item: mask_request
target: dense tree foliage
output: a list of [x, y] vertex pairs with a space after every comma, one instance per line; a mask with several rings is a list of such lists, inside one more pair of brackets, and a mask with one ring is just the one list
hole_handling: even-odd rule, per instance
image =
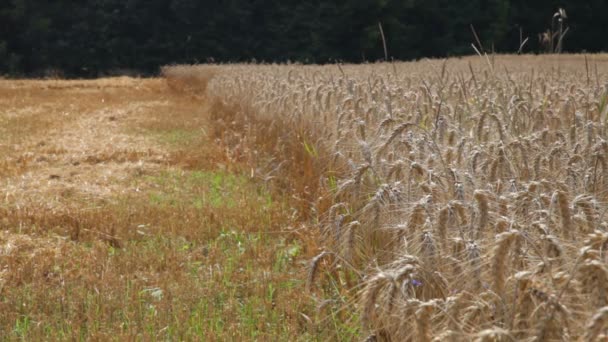
[[2, 0], [0, 4], [0, 74], [35, 75], [56, 70], [71, 76], [92, 76], [124, 70], [153, 73], [163, 64], [178, 63], [252, 61], [292, 61], [323, 63], [339, 60], [352, 62], [375, 61], [385, 57], [378, 22], [382, 24], [387, 43], [389, 58], [402, 59], [472, 54], [473, 26], [486, 50], [494, 49], [500, 52], [517, 52], [521, 37], [530, 38], [524, 49], [525, 53], [543, 51], [537, 35], [551, 28], [557, 32], [557, 20], [552, 16], [561, 6], [567, 10], [563, 28], [569, 28], [562, 45], [565, 51], [599, 51], [606, 48], [605, 38], [608, 32], [602, 16], [608, 13], [608, 0], [575, 1], [571, 0], [351, 0], [140, 0]]

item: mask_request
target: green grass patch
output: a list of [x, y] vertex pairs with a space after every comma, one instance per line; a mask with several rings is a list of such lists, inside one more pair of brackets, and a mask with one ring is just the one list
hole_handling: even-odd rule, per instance
[[258, 185], [252, 183], [247, 177], [222, 171], [194, 171], [173, 170], [162, 172], [156, 175], [144, 176], [140, 183], [148, 188], [147, 195], [151, 204], [158, 206], [186, 206], [201, 209], [207, 206], [215, 208], [234, 208], [243, 202], [252, 201], [263, 210], [272, 205], [272, 198], [269, 192]]
[[170, 145], [175, 147], [180, 146], [178, 147], [188, 146], [200, 141], [205, 136], [204, 132], [199, 129], [195, 130], [181, 129], [177, 128], [175, 129], [167, 130], [163, 130], [153, 131], [153, 135], [162, 143]]

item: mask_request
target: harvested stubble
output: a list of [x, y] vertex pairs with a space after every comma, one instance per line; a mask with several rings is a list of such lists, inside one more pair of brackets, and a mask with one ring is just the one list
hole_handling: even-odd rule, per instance
[[325, 277], [312, 276], [311, 296], [321, 301], [327, 296], [348, 308], [357, 306], [370, 338], [392, 340], [558, 340], [594, 339], [605, 334], [607, 261], [608, 142], [608, 67], [606, 55], [589, 56], [595, 71], [595, 80], [585, 78], [585, 56], [497, 56], [491, 65], [478, 57], [388, 64], [324, 66], [279, 65], [238, 65], [199, 67], [192, 73], [215, 73], [207, 85], [207, 95], [216, 101], [216, 137], [231, 145], [234, 157], [251, 162], [253, 171], [299, 199], [298, 214], [324, 233], [323, 248], [313, 264], [317, 273], [320, 260], [331, 252], [333, 262], [324, 264]]

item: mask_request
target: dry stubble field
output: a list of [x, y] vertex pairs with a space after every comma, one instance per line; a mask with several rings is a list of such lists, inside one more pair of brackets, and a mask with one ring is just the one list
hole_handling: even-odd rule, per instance
[[300, 313], [314, 312], [314, 307], [302, 294], [305, 280], [302, 276], [307, 239], [300, 238], [296, 229], [291, 232], [288, 202], [264, 188], [244, 165], [232, 160], [226, 150], [209, 136], [208, 107], [203, 99], [170, 90], [163, 79], [112, 78], [89, 81], [41, 81], [0, 80], [0, 255], [0, 340], [221, 340], [286, 339], [290, 336], [307, 336], [307, 323]]

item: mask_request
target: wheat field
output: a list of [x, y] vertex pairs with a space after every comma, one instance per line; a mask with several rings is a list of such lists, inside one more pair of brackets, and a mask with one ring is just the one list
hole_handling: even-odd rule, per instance
[[369, 341], [594, 341], [608, 339], [608, 215], [608, 55], [487, 56], [359, 65], [210, 65], [165, 67], [163, 73], [172, 88], [204, 97], [211, 105], [212, 138], [226, 147], [231, 159], [249, 165], [253, 176], [293, 198], [293, 219], [318, 239], [316, 251], [308, 266], [307, 289], [320, 314], [313, 324], [321, 324], [337, 317], [347, 324], [361, 325], [360, 338]]

